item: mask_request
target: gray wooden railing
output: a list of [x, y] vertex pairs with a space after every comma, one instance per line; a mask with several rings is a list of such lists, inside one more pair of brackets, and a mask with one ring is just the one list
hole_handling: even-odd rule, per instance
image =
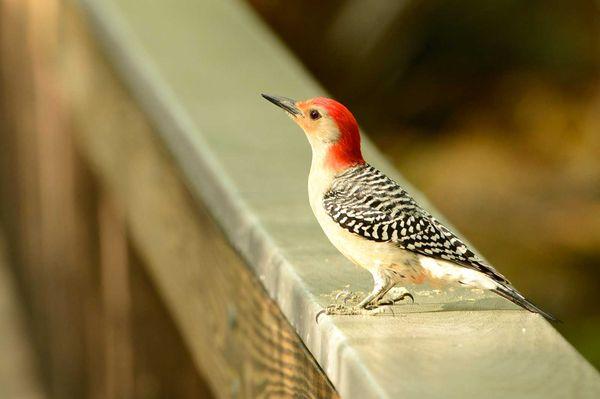
[[[416, 304], [398, 306], [394, 314], [375, 316], [323, 316], [315, 323], [315, 315], [332, 300], [328, 294], [345, 286], [368, 292], [371, 276], [348, 263], [326, 240], [308, 207], [306, 185], [310, 153], [304, 136], [288, 119], [260, 98], [261, 91], [302, 98], [327, 94], [245, 4], [237, 0], [155, 0], [83, 0], [83, 15], [72, 2], [62, 8], [64, 26], [58, 71], [74, 151], [96, 181], [99, 232], [100, 275], [104, 285], [99, 295], [108, 319], [107, 373], [99, 390], [139, 395], [139, 375], [154, 375], [164, 392], [182, 392], [186, 379], [164, 382], [161, 356], [173, 346], [182, 345], [201, 381], [218, 397], [260, 397], [277, 396], [367, 398], [426, 397], [462, 398], [467, 397], [599, 397], [600, 376], [543, 318], [517, 308], [498, 297], [463, 288], [444, 291], [416, 288]], [[145, 308], [165, 307], [149, 326], [161, 326], [164, 318], [171, 318], [173, 330], [165, 344], [140, 327]], [[371, 162], [408, 186], [366, 139], [365, 155]]]

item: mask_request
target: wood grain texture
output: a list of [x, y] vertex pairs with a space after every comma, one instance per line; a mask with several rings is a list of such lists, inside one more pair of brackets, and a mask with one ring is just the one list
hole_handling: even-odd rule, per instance
[[147, 120], [108, 68], [90, 40], [77, 15], [72, 15], [67, 28], [65, 84], [72, 107], [70, 111], [80, 147], [104, 186], [120, 202], [133, 245], [180, 331], [197, 365], [210, 383], [213, 391], [218, 397], [288, 397], [319, 398], [336, 397], [335, 391], [308, 351], [256, 277], [233, 250], [204, 208], [191, 197], [172, 161], [162, 148]]
[[112, 199], [110, 193], [104, 192], [99, 199], [98, 213], [100, 261], [101, 276], [100, 283], [103, 301], [105, 334], [104, 338], [105, 368], [104, 377], [105, 395], [110, 398], [129, 398], [133, 396], [134, 379], [132, 374], [133, 370], [131, 324], [131, 309], [129, 272], [126, 227], [121, 210]]
[[30, 341], [23, 310], [8, 262], [5, 239], [3, 234], [0, 230], [0, 351], [1, 355], [0, 360], [0, 397], [7, 398], [40, 399], [47, 397], [42, 386], [35, 356], [35, 351]]
[[214, 394], [210, 391], [209, 384], [199, 372], [182, 337], [180, 332], [156, 287], [149, 275], [144, 263], [135, 249], [129, 246], [129, 275], [131, 299], [131, 321], [134, 361], [133, 371], [135, 384], [133, 398], [138, 399], [169, 398], [183, 398], [206, 399], [215, 398]]
[[74, 183], [79, 175], [74, 166], [75, 157], [67, 127], [64, 123], [57, 77], [56, 51], [59, 39], [58, 19], [60, 6], [57, 0], [49, 0], [44, 2], [28, 1], [21, 2], [1, 1], [2, 34], [2, 113], [2, 147], [8, 154], [2, 178], [2, 204], [3, 222], [6, 226], [11, 258], [20, 288], [27, 300], [27, 308], [44, 379], [51, 397], [83, 397], [86, 393], [89, 340], [76, 329], [93, 315], [92, 308], [87, 300], [90, 286], [89, 272], [90, 261], [86, 232], [89, 225], [81, 225], [79, 216], [85, 204], [84, 195], [74, 189]]

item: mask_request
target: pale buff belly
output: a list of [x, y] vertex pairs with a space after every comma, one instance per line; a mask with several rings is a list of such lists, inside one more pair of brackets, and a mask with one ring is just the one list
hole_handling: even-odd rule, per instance
[[391, 243], [370, 241], [342, 228], [329, 217], [324, 210], [315, 212], [316, 217], [326, 235], [334, 246], [353, 263], [366, 269], [375, 276], [380, 275], [388, 271], [392, 272], [391, 277], [398, 281], [405, 280], [415, 283], [421, 283], [427, 279], [427, 272], [421, 265], [416, 254], [404, 250]]

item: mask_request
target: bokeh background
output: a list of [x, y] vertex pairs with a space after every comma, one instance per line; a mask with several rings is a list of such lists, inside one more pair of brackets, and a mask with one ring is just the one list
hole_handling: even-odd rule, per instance
[[524, 2], [516, 0], [372, 1], [295, 1], [249, 0], [253, 7], [331, 93], [353, 110], [362, 127], [405, 177], [425, 193], [435, 205], [469, 240], [523, 292], [564, 321], [556, 328], [588, 359], [600, 369], [600, 138], [600, 2], [591, 0], [541, 0]]
[[[152, 123], [110, 62], [79, 0], [0, 0], [0, 354], [0, 398], [149, 398], [237, 396], [244, 387], [260, 388], [309, 386], [333, 395], [333, 388], [262, 285], [233, 250], [200, 201], [194, 201]], [[232, 0], [222, 7], [233, 12], [252, 8], [329, 93], [352, 109], [367, 135], [407, 179], [425, 193], [442, 214], [529, 298], [564, 321], [554, 326], [599, 370], [600, 362], [600, 0], [327, 0]], [[202, 303], [181, 299], [189, 314], [170, 303], [164, 292], [184, 293], [176, 283], [168, 292], [151, 273], [168, 269], [169, 275], [175, 254], [193, 266], [186, 270], [203, 276], [193, 283], [207, 292]], [[158, 215], [134, 235], [119, 189], [128, 175], [147, 178], [133, 190], [146, 201], [145, 193], [167, 192], [180, 202], [145, 201], [138, 215]], [[301, 368], [283, 370], [279, 362], [259, 375], [243, 373], [260, 368], [240, 361], [239, 354], [261, 355], [274, 348], [281, 350], [276, 357]], [[159, 262], [146, 253], [152, 240], [132, 240], [141, 231], [161, 230], [164, 247], [177, 249]], [[222, 6], [219, 1], [188, 0], [139, 3], [122, 0], [136, 11], [151, 3], [183, 10]], [[256, 298], [244, 297], [234, 306], [220, 299], [248, 289]], [[226, 354], [216, 356], [200, 374], [198, 365], [218, 348]], [[187, 231], [170, 219], [174, 215], [189, 223]], [[256, 327], [259, 333], [241, 333], [243, 325]], [[159, 224], [161, 212], [165, 210], [168, 223]], [[234, 312], [241, 302], [250, 312]], [[293, 97], [295, 93], [273, 93]]]

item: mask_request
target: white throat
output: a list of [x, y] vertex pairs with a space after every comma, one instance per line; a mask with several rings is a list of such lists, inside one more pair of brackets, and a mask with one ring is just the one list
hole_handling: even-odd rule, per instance
[[312, 156], [311, 167], [308, 182], [309, 201], [314, 212], [316, 206], [321, 206], [323, 196], [330, 187], [336, 173], [335, 171], [325, 165], [328, 152], [331, 146], [331, 144], [320, 142], [315, 143], [311, 142], [312, 152]]

